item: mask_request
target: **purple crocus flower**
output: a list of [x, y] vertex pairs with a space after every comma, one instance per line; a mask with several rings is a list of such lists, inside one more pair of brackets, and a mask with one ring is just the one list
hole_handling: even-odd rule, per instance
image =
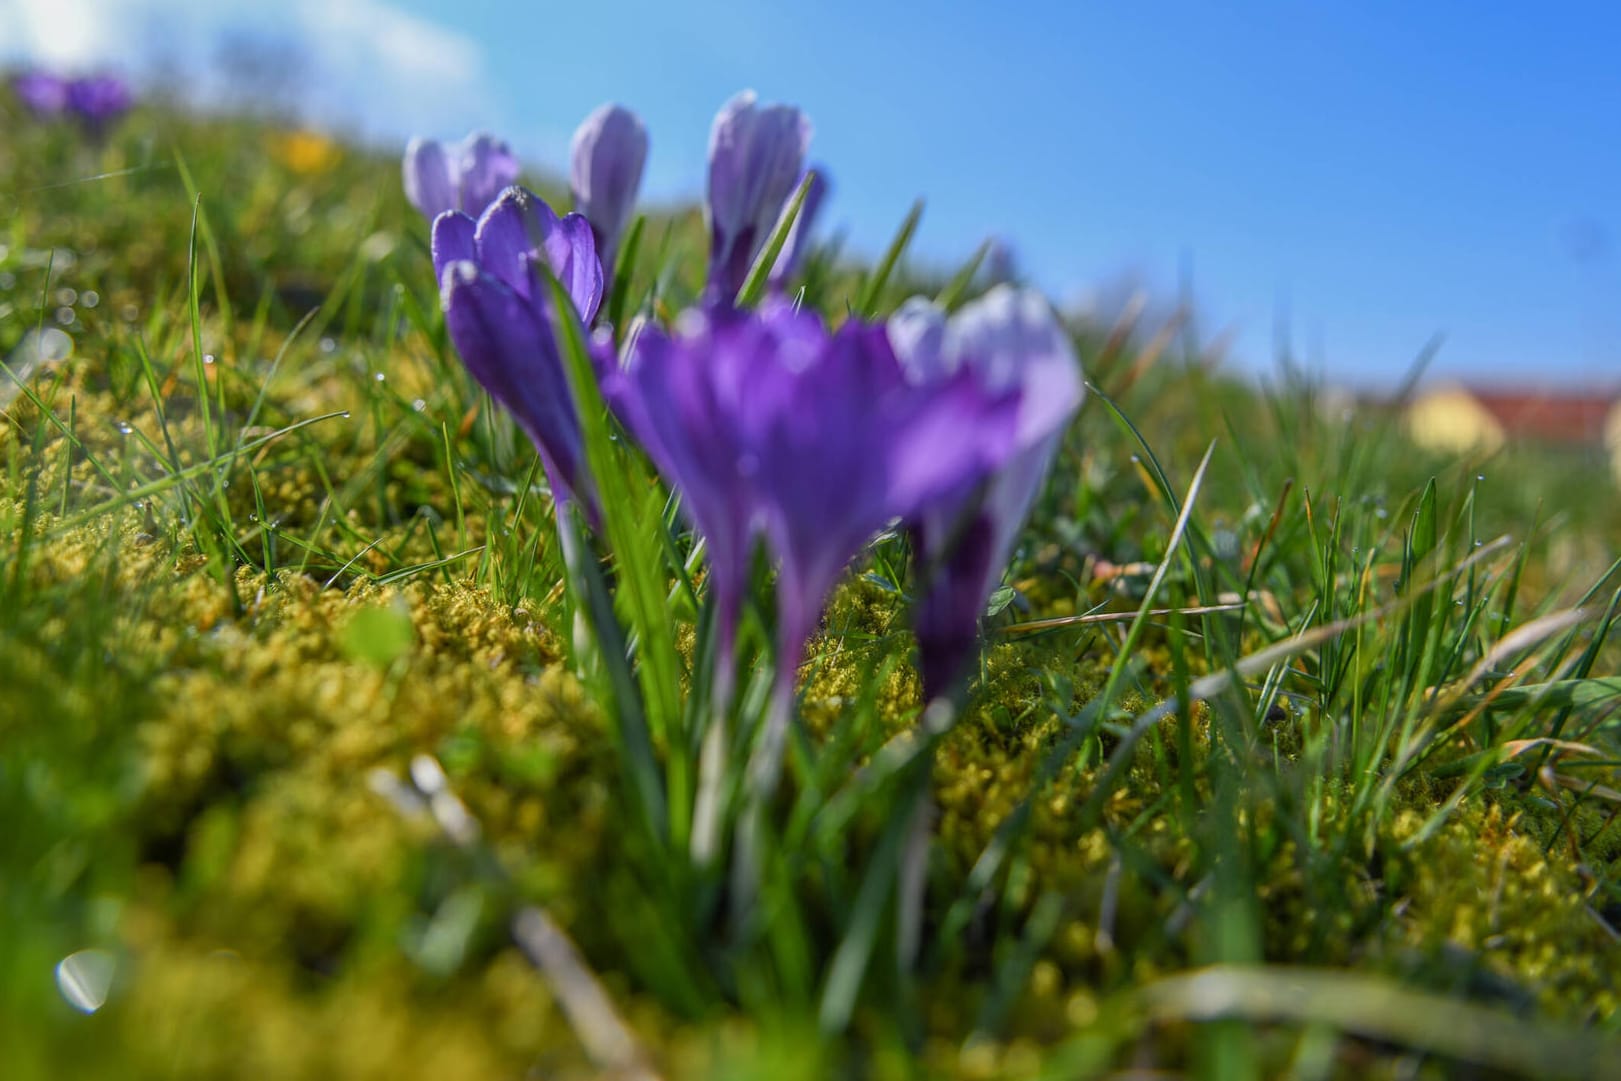
[[[831, 187], [824, 166], [816, 165], [809, 170], [811, 180], [798, 216], [790, 227], [770, 274], [769, 284], [779, 291], [796, 270], [798, 262], [808, 247], [808, 239], [822, 204]], [[788, 212], [785, 204], [783, 213]]]
[[571, 188], [576, 212], [582, 213], [592, 224], [603, 265], [611, 271], [614, 251], [620, 236], [632, 213], [650, 144], [644, 124], [636, 114], [617, 104], [605, 104], [592, 112], [574, 133], [572, 144]]
[[507, 188], [516, 182], [520, 165], [505, 142], [485, 133], [472, 133], [460, 143], [445, 144], [431, 139], [413, 138], [407, 146], [403, 163], [404, 186], [408, 200], [431, 221], [443, 213], [452, 210], [475, 216], [479, 215]]
[[66, 106], [90, 132], [100, 134], [132, 106], [132, 97], [127, 84], [116, 76], [104, 74], [77, 78], [67, 84]]
[[992, 390], [1020, 390], [1014, 453], [981, 489], [925, 504], [910, 520], [923, 575], [914, 615], [925, 692], [930, 698], [946, 692], [961, 672], [976, 643], [979, 622], [991, 591], [1000, 579], [1022, 525], [1041, 486], [1064, 430], [1085, 396], [1080, 371], [1067, 335], [1038, 291], [1000, 285], [947, 319], [939, 307], [919, 297], [907, 302], [888, 322], [889, 338], [913, 380], [926, 386], [955, 378], [964, 368], [977, 371]]
[[851, 322], [830, 334], [817, 316], [770, 297], [758, 312], [740, 312], [721, 302], [683, 315], [672, 336], [650, 327], [633, 342], [624, 370], [609, 376], [609, 399], [673, 487], [708, 544], [722, 640], [729, 647], [746, 580], [753, 538], [762, 534], [777, 565], [778, 667], [770, 714], [751, 766], [751, 787], [758, 795], [774, 787], [791, 708], [796, 672], [826, 596], [871, 536], [893, 519], [911, 517], [941, 499], [968, 491], [1012, 451], [1019, 392], [990, 390], [977, 371], [966, 368], [927, 384], [909, 380], [882, 326]]
[[706, 541], [710, 588], [717, 612], [717, 664], [712, 696], [723, 710], [732, 690], [736, 628], [744, 597], [758, 516], [742, 419], [761, 385], [776, 390], [776, 367], [771, 360], [791, 337], [814, 335], [815, 317], [774, 309], [756, 318], [718, 303], [682, 312], [671, 335], [652, 323], [644, 326], [631, 342], [624, 367], [608, 371], [603, 390], [613, 408], [672, 488], [680, 492], [683, 512]]
[[754, 91], [744, 91], [727, 102], [716, 116], [711, 129], [707, 205], [711, 244], [708, 278], [712, 297], [729, 300], [735, 297], [801, 175], [812, 126], [797, 108], [785, 105], [758, 106]]
[[67, 110], [70, 81], [44, 71], [30, 71], [15, 76], [12, 81], [13, 90], [26, 108], [38, 118], [54, 118]]
[[[602, 274], [589, 224], [578, 213], [559, 218], [542, 199], [522, 187], [509, 187], [476, 221], [454, 209], [441, 214], [433, 223], [433, 256], [449, 333], [470, 373], [512, 414], [537, 447], [560, 506], [572, 497], [580, 499], [590, 520], [597, 521], [596, 499], [585, 465], [580, 427], [556, 341], [557, 322], [566, 319], [590, 323], [602, 296]], [[562, 283], [573, 303], [569, 310], [557, 311], [541, 263]]]

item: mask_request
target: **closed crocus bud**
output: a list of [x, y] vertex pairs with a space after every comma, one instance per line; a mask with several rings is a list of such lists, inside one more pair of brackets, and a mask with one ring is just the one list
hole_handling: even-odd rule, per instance
[[485, 133], [473, 133], [460, 143], [445, 144], [433, 139], [414, 138], [408, 143], [403, 162], [403, 180], [408, 201], [431, 221], [447, 211], [458, 211], [476, 218], [508, 187], [515, 183], [519, 172], [519, 163], [505, 143]]
[[611, 273], [616, 245], [632, 214], [644, 169], [649, 143], [645, 125], [636, 114], [617, 104], [605, 104], [592, 112], [574, 133], [572, 144], [571, 183], [574, 208], [590, 222], [596, 235], [598, 252], [605, 268]]
[[[794, 272], [808, 245], [808, 240], [823, 202], [831, 188], [825, 168], [819, 164], [809, 169], [810, 183], [798, 215], [791, 226], [770, 274], [769, 283], [773, 288], [781, 289]], [[782, 212], [786, 214], [789, 208], [785, 205]]]
[[960, 676], [976, 644], [980, 619], [989, 597], [1002, 576], [1019, 533], [1044, 480], [1062, 435], [1085, 395], [1080, 369], [1067, 335], [1038, 291], [1001, 285], [948, 318], [935, 304], [919, 299], [910, 300], [888, 321], [889, 338], [912, 380], [924, 385], [950, 379], [965, 368], [977, 371], [990, 389], [1020, 392], [1013, 452], [980, 489], [935, 500], [908, 518], [923, 581], [914, 612], [925, 693], [929, 698], [946, 693]]
[[[475, 221], [456, 210], [438, 216], [433, 226], [433, 252], [449, 334], [468, 371], [499, 402], [509, 410], [537, 447], [559, 503], [577, 498], [593, 524], [599, 519], [595, 491], [585, 467], [581, 433], [556, 339], [559, 321], [589, 322], [601, 299], [602, 277], [590, 226], [578, 213], [559, 218], [539, 197], [521, 187], [510, 187]], [[546, 271], [558, 278], [572, 301], [561, 310], [553, 302]]]
[[797, 108], [785, 105], [758, 106], [754, 91], [745, 91], [732, 98], [717, 114], [711, 130], [707, 203], [711, 240], [708, 284], [712, 295], [729, 300], [736, 295], [801, 176], [811, 133], [811, 124]]

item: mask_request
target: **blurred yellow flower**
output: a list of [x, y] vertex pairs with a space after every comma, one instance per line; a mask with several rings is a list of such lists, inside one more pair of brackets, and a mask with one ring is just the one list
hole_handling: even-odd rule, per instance
[[337, 143], [322, 134], [305, 129], [277, 134], [272, 137], [271, 148], [273, 157], [284, 166], [301, 175], [309, 175], [325, 172], [335, 164], [341, 155], [341, 149]]

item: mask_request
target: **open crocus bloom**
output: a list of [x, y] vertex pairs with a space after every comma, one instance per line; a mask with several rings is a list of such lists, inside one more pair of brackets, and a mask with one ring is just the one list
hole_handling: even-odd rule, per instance
[[645, 126], [636, 114], [617, 104], [605, 104], [590, 114], [575, 132], [572, 143], [571, 188], [575, 210], [586, 217], [595, 231], [598, 250], [603, 266], [611, 270], [614, 250], [633, 211], [650, 143]]
[[[556, 321], [564, 318], [587, 323], [595, 314], [602, 295], [602, 273], [589, 223], [577, 213], [560, 218], [537, 196], [521, 187], [510, 187], [476, 220], [454, 210], [441, 214], [433, 224], [433, 254], [448, 331], [468, 370], [489, 393], [510, 411], [537, 447], [559, 503], [571, 497], [581, 499], [589, 519], [597, 519], [595, 491], [585, 470], [581, 431], [556, 339]], [[573, 302], [564, 312], [556, 310], [545, 275], [547, 271], [561, 282]]]
[[919, 297], [907, 302], [888, 322], [889, 337], [913, 381], [926, 385], [952, 379], [965, 368], [977, 371], [991, 389], [1021, 391], [1013, 454], [979, 491], [929, 504], [910, 518], [923, 574], [914, 616], [926, 695], [942, 694], [958, 676], [972, 652], [987, 599], [1001, 577], [1023, 523], [1042, 484], [1063, 433], [1085, 395], [1080, 370], [1067, 335], [1038, 291], [998, 286], [948, 319], [939, 307]]
[[476, 216], [482, 213], [502, 191], [515, 183], [519, 173], [519, 163], [505, 142], [484, 133], [472, 133], [460, 143], [445, 144], [432, 139], [414, 138], [408, 144], [403, 163], [404, 187], [410, 203], [432, 221], [444, 212], [453, 210]]
[[708, 284], [712, 297], [729, 300], [735, 297], [802, 174], [812, 126], [797, 108], [785, 105], [759, 106], [753, 91], [744, 91], [727, 102], [716, 116], [711, 130], [706, 208], [711, 235]]
[[671, 335], [650, 326], [635, 339], [623, 368], [607, 375], [609, 400], [682, 500], [689, 518], [707, 540], [723, 645], [729, 651], [755, 536], [763, 536], [777, 565], [778, 661], [776, 699], [761, 761], [776, 762], [797, 669], [827, 594], [871, 537], [893, 519], [910, 518], [943, 499], [959, 498], [1005, 462], [1013, 449], [1019, 390], [990, 388], [976, 369], [967, 368], [930, 382], [909, 381], [882, 326], [851, 322], [831, 334], [817, 317], [775, 297], [751, 313], [718, 303], [684, 314]]

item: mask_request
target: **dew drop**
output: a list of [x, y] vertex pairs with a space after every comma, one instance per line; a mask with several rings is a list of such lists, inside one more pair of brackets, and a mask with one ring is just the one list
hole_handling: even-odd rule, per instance
[[1484, 474], [1477, 474], [1476, 481], [1483, 481], [1486, 479]]
[[121, 435], [129, 435], [133, 433], [134, 429], [127, 421], [121, 420], [117, 420], [113, 423], [116, 429]]
[[203, 358], [203, 363], [206, 365], [212, 365], [216, 363], [216, 358], [214, 354], [205, 354]]
[[78, 301], [78, 294], [76, 290], [70, 287], [62, 287], [56, 291], [56, 301], [59, 306], [72, 306]]
[[374, 374], [374, 380], [379, 383], [382, 383], [386, 381], [386, 377], [385, 373], [379, 371]]
[[320, 340], [319, 347], [321, 352], [329, 354], [335, 351], [337, 347], [335, 339], [328, 337], [324, 337]]
[[350, 411], [344, 410], [339, 413], [339, 416], [343, 419], [350, 419], [351, 415]]
[[97, 949], [86, 949], [68, 955], [56, 967], [55, 972], [58, 988], [64, 999], [76, 1009], [87, 1014], [96, 1012], [106, 1001], [116, 969], [116, 961], [110, 953]]
[[424, 411], [426, 406], [425, 399], [417, 398], [412, 403], [413, 410], [420, 413]]
[[65, 326], [70, 325], [76, 320], [76, 313], [72, 307], [63, 306], [58, 308], [55, 313], [55, 318], [58, 324]]
[[87, 308], [94, 308], [98, 306], [100, 301], [99, 294], [93, 290], [87, 290], [82, 294], [81, 299], [82, 305]]

